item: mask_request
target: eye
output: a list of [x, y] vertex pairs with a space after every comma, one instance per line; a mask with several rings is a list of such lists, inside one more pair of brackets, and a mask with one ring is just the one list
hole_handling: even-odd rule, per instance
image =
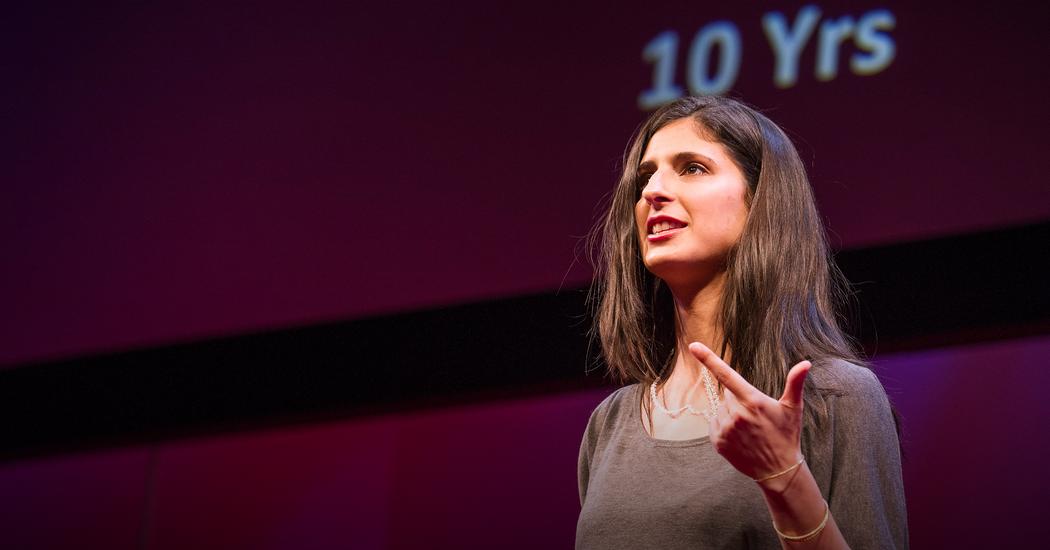
[[692, 175], [705, 174], [709, 171], [701, 164], [693, 162], [688, 164], [683, 171], [683, 174], [688, 175]]
[[636, 186], [639, 191], [645, 188], [653, 174], [652, 172], [639, 172], [636, 177]]

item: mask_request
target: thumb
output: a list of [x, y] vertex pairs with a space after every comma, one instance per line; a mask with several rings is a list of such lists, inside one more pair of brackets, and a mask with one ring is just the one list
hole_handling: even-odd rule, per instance
[[780, 400], [781, 405], [791, 408], [801, 408], [803, 404], [803, 394], [804, 382], [809, 370], [812, 366], [811, 362], [807, 360], [796, 364], [788, 373], [783, 395]]

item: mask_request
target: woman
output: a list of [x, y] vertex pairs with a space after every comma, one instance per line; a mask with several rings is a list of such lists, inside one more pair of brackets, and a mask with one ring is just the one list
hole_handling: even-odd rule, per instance
[[578, 475], [582, 508], [577, 529], [576, 548], [900, 548], [908, 545], [898, 437], [891, 408], [881, 384], [859, 358], [837, 323], [835, 308], [846, 284], [830, 258], [824, 232], [803, 166], [790, 140], [771, 120], [737, 101], [716, 97], [686, 97], [657, 110], [639, 130], [625, 156], [623, 173], [602, 226], [595, 331], [611, 374], [630, 385], [613, 392], [592, 413], [581, 446]]

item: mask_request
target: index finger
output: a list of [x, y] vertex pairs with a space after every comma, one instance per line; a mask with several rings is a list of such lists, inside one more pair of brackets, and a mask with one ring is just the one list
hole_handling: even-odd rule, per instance
[[715, 376], [718, 381], [738, 398], [742, 402], [750, 402], [756, 397], [756, 393], [760, 395], [764, 395], [727, 364], [716, 354], [704, 345], [698, 342], [694, 342], [688, 345], [689, 351]]

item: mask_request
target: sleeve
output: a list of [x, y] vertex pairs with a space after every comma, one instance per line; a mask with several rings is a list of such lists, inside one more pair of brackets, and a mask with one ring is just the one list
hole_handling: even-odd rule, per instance
[[601, 429], [605, 422], [608, 406], [614, 395], [610, 395], [593, 410], [588, 421], [581, 443], [578, 461], [578, 484], [581, 508], [585, 501], [590, 478], [592, 461], [601, 433]]
[[585, 501], [586, 493], [589, 480], [590, 459], [593, 449], [588, 444], [588, 440], [585, 434], [581, 444], [579, 453], [577, 474], [578, 480], [578, 487], [581, 509]]
[[906, 508], [902, 476], [900, 447], [893, 413], [883, 386], [870, 369], [850, 365], [849, 387], [835, 397], [831, 405], [833, 445], [828, 500], [833, 515], [848, 544], [854, 549], [909, 548]]

